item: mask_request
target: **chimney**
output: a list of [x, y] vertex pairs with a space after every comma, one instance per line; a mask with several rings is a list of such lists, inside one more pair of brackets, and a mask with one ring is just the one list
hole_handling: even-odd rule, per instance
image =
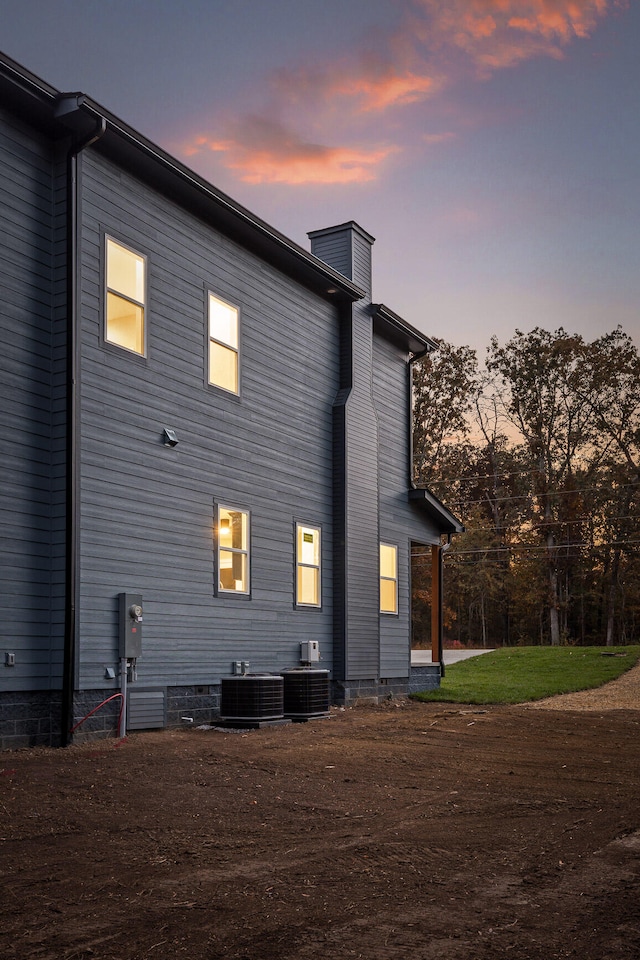
[[312, 245], [310, 252], [349, 279], [365, 291], [367, 300], [370, 304], [372, 297], [372, 278], [371, 274], [372, 246], [376, 240], [356, 223], [352, 221], [343, 224], [307, 233]]
[[339, 320], [340, 344], [340, 388], [333, 403], [334, 541], [334, 634], [333, 680], [345, 690], [345, 696], [364, 688], [378, 687], [380, 662], [379, 563], [379, 495], [378, 428], [373, 393], [373, 336], [371, 256], [374, 239], [355, 222], [350, 222], [309, 233], [312, 253], [364, 291], [363, 299], [341, 308]]

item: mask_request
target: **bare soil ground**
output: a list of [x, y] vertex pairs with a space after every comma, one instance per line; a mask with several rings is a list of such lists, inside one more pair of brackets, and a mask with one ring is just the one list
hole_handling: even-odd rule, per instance
[[314, 960], [325, 957], [553, 960], [636, 960], [640, 955], [640, 666], [618, 681], [576, 702], [562, 698], [535, 706], [479, 708], [392, 701], [380, 707], [335, 711], [330, 719], [240, 733], [206, 730], [160, 731], [60, 750], [19, 751], [0, 755], [0, 957], [4, 960], [126, 960], [187, 958], [194, 960]]

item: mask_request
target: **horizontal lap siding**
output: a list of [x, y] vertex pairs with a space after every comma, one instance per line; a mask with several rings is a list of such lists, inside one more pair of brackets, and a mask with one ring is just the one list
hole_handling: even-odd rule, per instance
[[[123, 590], [144, 594], [143, 654], [138, 666], [138, 682], [174, 685], [216, 682], [239, 659], [250, 660], [252, 670], [278, 670], [298, 663], [300, 639], [317, 639], [326, 662], [331, 662], [332, 623], [331, 582], [332, 518], [331, 413], [338, 382], [338, 324], [332, 307], [107, 162], [88, 153], [83, 158], [83, 290], [81, 574], [81, 687], [96, 685], [117, 655], [117, 594]], [[148, 256], [148, 358], [144, 361], [101, 342], [102, 285], [100, 264], [103, 231]], [[251, 510], [251, 599], [214, 595], [213, 500]], [[238, 306], [241, 312], [241, 394], [239, 399], [205, 384], [207, 290]], [[322, 525], [324, 603], [321, 612], [294, 610], [294, 518]], [[163, 427], [175, 429], [180, 443], [172, 450], [161, 445]]]
[[351, 230], [346, 229], [339, 231], [331, 231], [321, 236], [312, 237], [312, 253], [349, 279], [353, 279], [353, 255]]
[[372, 361], [371, 318], [367, 307], [355, 305], [352, 331], [353, 341], [354, 388], [348, 398], [346, 408], [346, 533], [347, 553], [346, 680], [370, 679], [378, 676], [379, 660], [378, 631], [379, 627], [378, 564], [378, 512], [377, 427], [372, 395], [371, 365]]
[[399, 616], [381, 616], [381, 677], [400, 677], [408, 675], [410, 651], [410, 552], [412, 539], [423, 543], [438, 542], [438, 535], [431, 524], [408, 501], [409, 478], [408, 389], [407, 354], [376, 335], [374, 339], [374, 393], [379, 433], [379, 465], [380, 541], [398, 545], [398, 574]]
[[0, 690], [27, 690], [46, 689], [60, 685], [61, 643], [52, 638], [52, 505], [51, 472], [53, 265], [53, 216], [54, 162], [48, 147], [20, 122], [0, 110], [0, 291], [0, 420], [3, 445], [2, 483], [0, 487], [0, 528], [3, 536], [0, 556], [0, 655], [6, 650], [15, 653], [15, 667], [0, 672]]
[[334, 422], [336, 517], [345, 542], [338, 551], [336, 599], [338, 603], [336, 622], [336, 678], [347, 681], [372, 680], [379, 676], [379, 613], [377, 443], [377, 426], [372, 394], [372, 326], [370, 306], [371, 278], [371, 238], [352, 223], [312, 235], [312, 252], [353, 281], [367, 293], [364, 300], [354, 305], [350, 321], [343, 325], [342, 346], [342, 390], [336, 399]]

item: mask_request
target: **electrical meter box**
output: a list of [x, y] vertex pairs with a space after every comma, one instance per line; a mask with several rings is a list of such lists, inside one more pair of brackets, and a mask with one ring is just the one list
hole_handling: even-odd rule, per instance
[[320, 661], [320, 653], [318, 641], [302, 641], [300, 644], [300, 659], [302, 663], [310, 664], [315, 663]]
[[136, 659], [142, 655], [142, 621], [143, 617], [142, 594], [120, 593], [119, 598], [119, 658]]

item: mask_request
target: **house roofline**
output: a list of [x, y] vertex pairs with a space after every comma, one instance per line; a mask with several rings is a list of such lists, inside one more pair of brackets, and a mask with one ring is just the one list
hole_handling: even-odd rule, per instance
[[93, 149], [122, 165], [203, 219], [213, 222], [217, 229], [248, 248], [329, 301], [357, 301], [366, 294], [358, 286], [215, 187], [180, 161], [83, 93], [62, 93], [0, 52], [0, 94], [6, 95], [6, 103], [22, 108], [30, 120], [60, 139], [70, 136], [83, 137], [95, 126], [96, 119], [103, 118], [107, 125], [105, 134]]
[[374, 321], [374, 328], [389, 339], [406, 349], [413, 354], [423, 354], [432, 352], [438, 349], [438, 344], [426, 335], [410, 324], [389, 308], [383, 304], [372, 304], [371, 308]]
[[326, 228], [311, 231], [306, 234], [310, 239], [314, 239], [315, 237], [331, 235], [333, 233], [343, 233], [345, 230], [350, 229], [359, 235], [371, 245], [375, 242], [375, 238], [363, 228], [355, 220], [351, 220], [343, 223]]
[[426, 512], [429, 517], [443, 534], [459, 534], [465, 532], [465, 527], [457, 517], [451, 513], [431, 491], [426, 488], [411, 488], [409, 492], [409, 500], [417, 505]]

